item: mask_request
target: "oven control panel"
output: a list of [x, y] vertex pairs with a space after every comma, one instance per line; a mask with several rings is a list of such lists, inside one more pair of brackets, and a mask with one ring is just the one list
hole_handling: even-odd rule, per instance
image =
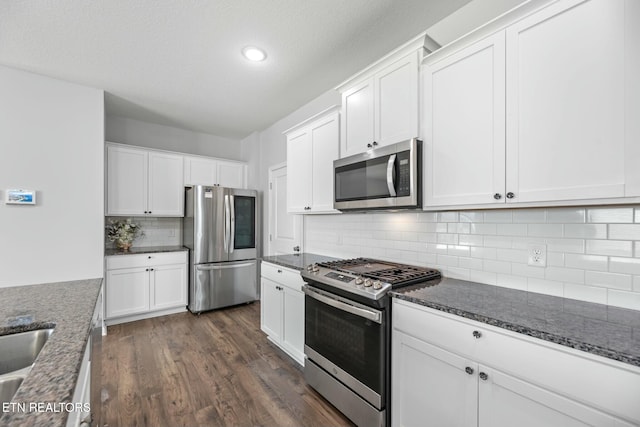
[[330, 272], [323, 275], [326, 277], [331, 279], [338, 280], [344, 283], [349, 283], [355, 280], [355, 278], [347, 275], [341, 274], [334, 272]]
[[309, 266], [300, 273], [305, 281], [318, 282], [338, 288], [351, 293], [360, 295], [373, 300], [378, 300], [391, 288], [391, 284], [360, 276], [354, 276], [313, 264]]

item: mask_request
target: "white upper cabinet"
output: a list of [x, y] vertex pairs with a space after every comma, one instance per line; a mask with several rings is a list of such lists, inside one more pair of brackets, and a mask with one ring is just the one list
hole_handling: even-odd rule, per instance
[[624, 50], [624, 0], [599, 0], [579, 1], [571, 0], [557, 3], [512, 25], [506, 29], [507, 65], [507, 190], [515, 195], [513, 201], [568, 200], [619, 197], [625, 197], [625, 170], [624, 99], [625, 95]]
[[194, 156], [184, 156], [184, 186], [198, 185], [221, 186], [233, 188], [246, 188], [246, 164], [239, 162], [234, 162], [204, 157]]
[[175, 154], [142, 149], [132, 148], [109, 144], [107, 148], [107, 215], [117, 216], [121, 215], [183, 216], [183, 171], [182, 156]]
[[425, 145], [425, 205], [481, 204], [493, 201], [504, 202], [491, 198], [492, 194], [503, 193], [505, 184], [505, 100], [504, 72], [505, 66], [504, 33], [500, 32], [433, 64], [426, 64], [423, 70], [424, 81]]
[[336, 108], [332, 108], [321, 113], [285, 132], [287, 136], [287, 205], [289, 213], [337, 213], [333, 208], [333, 161], [339, 157], [340, 121], [340, 115]]
[[375, 67], [368, 75], [359, 76], [356, 83], [347, 82], [339, 89], [342, 94], [342, 114], [340, 156], [344, 157], [363, 152], [371, 148], [392, 144], [418, 136], [418, 84], [419, 80], [418, 65], [418, 51], [414, 49], [398, 59], [397, 55]]
[[425, 208], [462, 207], [518, 204], [527, 205], [635, 202], [640, 194], [640, 170], [631, 159], [640, 157], [640, 127], [636, 118], [640, 115], [640, 82], [629, 76], [640, 75], [640, 6], [634, 0], [562, 0], [555, 2], [536, 1], [530, 2], [429, 56], [424, 60], [424, 124], [426, 144], [424, 170]]

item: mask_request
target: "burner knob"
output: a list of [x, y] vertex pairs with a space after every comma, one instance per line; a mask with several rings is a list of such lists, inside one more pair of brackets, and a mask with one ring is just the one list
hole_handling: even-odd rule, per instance
[[373, 288], [377, 290], [377, 289], [381, 289], [382, 288], [382, 284], [379, 280], [375, 280], [377, 281], [373, 282]]
[[355, 280], [355, 285], [362, 285], [364, 282], [363, 278], [361, 277], [357, 277]]
[[317, 264], [313, 264], [312, 267], [312, 272], [318, 272], [319, 270], [319, 266]]
[[311, 264], [309, 264], [306, 268], [307, 271], [311, 272], [313, 269], [313, 265]]
[[364, 286], [367, 287], [371, 287], [373, 282], [372, 281], [371, 279], [366, 279], [364, 282]]

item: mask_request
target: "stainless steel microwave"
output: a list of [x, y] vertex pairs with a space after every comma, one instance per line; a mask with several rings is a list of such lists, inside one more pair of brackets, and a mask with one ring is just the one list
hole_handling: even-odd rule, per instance
[[340, 210], [392, 209], [417, 208], [422, 207], [421, 189], [422, 142], [416, 138], [378, 148], [359, 154], [340, 159], [334, 161], [334, 208]]

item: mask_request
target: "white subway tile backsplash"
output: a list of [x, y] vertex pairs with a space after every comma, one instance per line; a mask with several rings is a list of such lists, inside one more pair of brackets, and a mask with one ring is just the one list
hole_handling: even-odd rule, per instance
[[607, 304], [607, 290], [603, 288], [572, 284], [570, 283], [564, 283], [564, 297], [567, 298], [574, 299], [596, 303], [603, 304]]
[[571, 254], [567, 253], [565, 256], [565, 266], [577, 269], [589, 270], [602, 271], [607, 271], [608, 267], [608, 260], [606, 256], [593, 255]]
[[640, 224], [609, 224], [609, 239], [628, 240], [640, 240]]
[[563, 224], [568, 223], [584, 223], [586, 220], [586, 210], [582, 208], [560, 208], [548, 210], [547, 215], [547, 223], [559, 223]]
[[534, 237], [554, 237], [559, 238], [563, 236], [563, 224], [528, 224], [528, 235]]
[[564, 282], [568, 282], [580, 284], [584, 283], [584, 278], [585, 274], [584, 270], [570, 268], [558, 267], [547, 267], [545, 270], [545, 279], [555, 281]]
[[589, 208], [587, 211], [587, 222], [594, 223], [632, 223], [634, 219], [634, 209], [630, 207], [614, 208], [602, 208]]
[[575, 238], [607, 239], [607, 228], [606, 224], [566, 224], [564, 227], [564, 237]]
[[505, 274], [497, 274], [497, 280], [496, 284], [499, 286], [505, 287], [513, 289], [522, 290], [527, 291], [527, 278], [523, 277]]
[[503, 210], [492, 210], [484, 212], [484, 221], [487, 223], [511, 223], [513, 220], [512, 211], [508, 209]]
[[625, 258], [611, 257], [610, 260], [609, 270], [612, 272], [625, 273], [627, 274], [640, 275], [640, 259], [632, 258]]
[[631, 292], [623, 291], [612, 289], [608, 289], [608, 295], [607, 304], [635, 310], [640, 310], [640, 293], [636, 292]]
[[496, 234], [500, 235], [511, 236], [527, 236], [527, 224], [497, 224], [497, 229]]
[[[640, 293], [640, 205], [625, 207], [598, 206], [594, 207], [481, 210], [470, 211], [351, 214], [305, 217], [305, 251], [341, 257], [367, 256], [440, 268], [445, 276], [566, 297], [621, 306], [633, 306]], [[534, 267], [527, 265], [529, 244], [545, 244], [547, 248], [547, 267]], [[146, 239], [166, 239], [167, 224], [155, 218], [146, 224], [150, 232]]]
[[605, 272], [587, 271], [585, 273], [585, 284], [607, 288], [611, 288], [623, 290], [632, 290], [632, 275]]
[[544, 209], [518, 209], [513, 212], [513, 223], [546, 223], [546, 215], [547, 211]]
[[586, 240], [586, 254], [606, 255], [628, 257], [634, 256], [633, 255], [632, 241], [599, 240]]
[[581, 239], [546, 239], [547, 251], [561, 252], [578, 253], [583, 253], [585, 250], [585, 241]]
[[564, 287], [563, 283], [549, 280], [544, 280], [533, 278], [529, 278], [527, 283], [528, 291], [538, 293], [562, 297], [564, 294]]

